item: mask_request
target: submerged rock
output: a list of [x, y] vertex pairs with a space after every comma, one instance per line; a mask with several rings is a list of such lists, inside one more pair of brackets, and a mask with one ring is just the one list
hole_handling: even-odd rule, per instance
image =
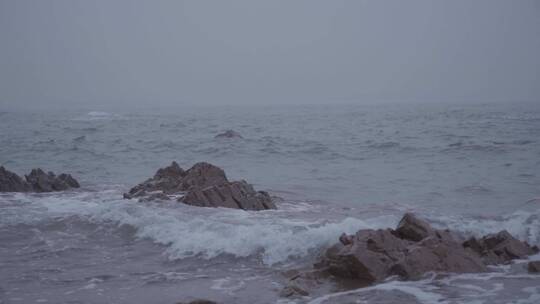
[[[401, 220], [396, 229], [363, 229], [352, 235], [342, 234], [339, 238], [339, 242], [328, 249], [314, 266], [321, 273], [328, 273], [341, 289], [356, 288], [381, 282], [392, 276], [396, 276], [406, 280], [420, 279], [425, 273], [432, 272], [457, 273], [471, 273], [487, 271], [487, 265], [505, 263], [513, 259], [522, 258], [538, 252], [538, 248], [516, 239], [506, 231], [485, 236], [479, 240], [472, 238], [464, 242], [460, 236], [452, 231], [435, 229], [430, 224], [407, 212]], [[298, 278], [307, 278], [301, 273], [290, 279], [290, 283], [283, 291], [283, 295], [290, 296], [295, 289], [291, 287], [297, 284]], [[310, 284], [303, 283], [302, 290], [315, 290], [320, 283], [309, 289]], [[529, 271], [540, 270], [540, 264], [529, 265]]]
[[57, 176], [52, 172], [45, 173], [42, 169], [38, 168], [32, 170], [30, 174], [26, 175], [24, 179], [12, 172], [7, 170], [3, 167], [0, 167], [0, 192], [44, 192], [63, 191], [72, 188], [79, 188], [80, 186], [77, 180], [69, 174], [61, 174]]
[[198, 299], [188, 302], [178, 302], [175, 304], [217, 304], [219, 303], [210, 300], [202, 299]]
[[177, 201], [194, 206], [209, 207], [221, 207], [234, 208], [248, 210], [256, 210], [277, 209], [268, 193], [263, 191], [256, 191], [253, 186], [244, 181], [228, 181], [224, 171], [220, 168], [211, 164], [203, 162], [197, 163], [191, 168], [185, 171], [174, 161], [170, 166], [159, 169], [153, 177], [138, 185], [132, 188], [129, 192], [124, 194], [124, 198], [129, 199], [139, 197], [141, 201], [162, 200], [166, 200], [178, 197]]
[[528, 271], [531, 273], [540, 273], [540, 261], [532, 261], [528, 263]]
[[241, 139], [243, 138], [240, 133], [237, 132], [233, 130], [226, 130], [225, 132], [218, 134], [214, 137], [217, 139], [232, 139], [234, 138]]

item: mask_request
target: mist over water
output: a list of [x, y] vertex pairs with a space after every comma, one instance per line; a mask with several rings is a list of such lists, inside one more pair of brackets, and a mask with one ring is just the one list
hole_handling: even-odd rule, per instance
[[[81, 181], [82, 189], [58, 194], [2, 194], [0, 210], [1, 262], [0, 288], [4, 303], [52, 302], [57, 303], [169, 303], [203, 297], [227, 303], [266, 303], [279, 301], [279, 290], [285, 283], [280, 271], [309, 264], [343, 232], [352, 233], [362, 228], [383, 228], [395, 226], [404, 211], [412, 211], [430, 220], [435, 226], [454, 229], [468, 235], [480, 235], [506, 229], [516, 236], [533, 244], [540, 244], [540, 140], [540, 108], [535, 104], [386, 104], [380, 105], [292, 106], [199, 108], [193, 107], [171, 111], [124, 111], [2, 112], [0, 123], [0, 164], [21, 174], [39, 166], [58, 172], [70, 172]], [[240, 210], [199, 208], [176, 203], [139, 203], [122, 199], [122, 192], [152, 175], [157, 168], [168, 164], [174, 159], [186, 168], [199, 161], [208, 161], [224, 168], [230, 179], [245, 179], [281, 198], [276, 211], [247, 212]], [[538, 296], [538, 277], [522, 277], [519, 264], [510, 268], [493, 269], [491, 276], [457, 276], [444, 281], [433, 278], [418, 282], [384, 284], [364, 291], [305, 299], [298, 302], [329, 303], [349, 299], [377, 299], [395, 303], [404, 296], [413, 303], [430, 303], [454, 293], [457, 303], [467, 303], [476, 298], [468, 290], [490, 290], [480, 300], [503, 304], [515, 298], [525, 300]], [[213, 138], [229, 128], [239, 132], [243, 138]], [[455, 281], [468, 288], [454, 290]]]

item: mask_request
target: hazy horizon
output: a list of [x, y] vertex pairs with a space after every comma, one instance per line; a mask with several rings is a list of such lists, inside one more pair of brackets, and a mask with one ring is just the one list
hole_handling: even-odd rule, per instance
[[23, 1], [1, 0], [0, 8], [0, 109], [74, 108], [173, 107], [188, 105], [349, 104], [391, 102], [540, 102], [540, 1], [377, 1], [229, 1], [225, 2], [199, 1]]

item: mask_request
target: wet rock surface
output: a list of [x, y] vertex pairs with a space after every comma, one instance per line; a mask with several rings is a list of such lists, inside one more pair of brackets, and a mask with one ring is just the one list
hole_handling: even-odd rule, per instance
[[540, 261], [532, 261], [528, 263], [528, 271], [531, 273], [540, 273]]
[[[331, 281], [341, 290], [363, 287], [381, 282], [394, 275], [403, 280], [414, 280], [419, 279], [429, 272], [454, 273], [474, 273], [487, 271], [487, 265], [507, 263], [514, 259], [521, 259], [538, 252], [538, 248], [516, 239], [506, 231], [484, 236], [480, 239], [471, 238], [466, 241], [459, 235], [451, 231], [436, 229], [413, 214], [406, 213], [395, 229], [363, 229], [352, 235], [341, 234], [338, 243], [328, 249], [313, 266], [317, 274], [317, 279], [310, 279], [313, 275], [313, 270], [303, 271], [288, 279], [288, 285], [282, 290], [282, 296], [301, 296], [296, 290], [308, 292], [321, 286], [321, 278], [329, 277], [325, 281]], [[540, 271], [540, 262], [530, 262], [529, 267], [530, 272]]]
[[138, 185], [132, 188], [129, 192], [124, 194], [125, 199], [137, 198], [141, 201], [166, 200], [175, 199], [180, 202], [190, 205], [204, 207], [223, 207], [250, 210], [256, 210], [277, 209], [268, 193], [263, 191], [256, 191], [250, 184], [245, 181], [229, 181], [221, 168], [205, 162], [198, 163], [189, 169], [185, 171], [174, 161], [170, 166], [159, 169], [153, 177]]
[[0, 192], [51, 192], [68, 190], [68, 189], [80, 187], [78, 181], [69, 174], [64, 173], [57, 176], [52, 172], [45, 173], [42, 169], [38, 168], [31, 171], [30, 174], [26, 175], [24, 179], [16, 174], [0, 166]]
[[470, 248], [478, 254], [486, 264], [493, 265], [506, 263], [514, 259], [519, 259], [524, 258], [539, 251], [538, 247], [534, 246], [530, 246], [527, 242], [523, 242], [514, 238], [508, 231], [504, 230], [494, 234], [490, 234], [485, 236], [480, 239], [472, 238], [468, 239], [464, 244], [464, 246]]

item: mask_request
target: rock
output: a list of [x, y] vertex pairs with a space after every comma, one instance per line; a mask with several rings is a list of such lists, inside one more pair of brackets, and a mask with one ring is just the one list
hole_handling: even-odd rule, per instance
[[226, 130], [225, 132], [218, 134], [214, 137], [217, 139], [243, 139], [243, 138], [240, 133], [237, 132], [233, 130]]
[[327, 250], [315, 267], [320, 270], [326, 271], [337, 278], [351, 280], [358, 283], [367, 285], [380, 282], [393, 275], [397, 275], [404, 279], [417, 279], [428, 272], [470, 273], [487, 271], [487, 265], [504, 263], [512, 259], [523, 258], [536, 252], [535, 248], [514, 238], [506, 231], [486, 236], [479, 240], [472, 238], [464, 243], [460, 236], [448, 230], [439, 230], [432, 227], [426, 222], [416, 217], [412, 214], [406, 213], [395, 230], [389, 229], [372, 230], [368, 229], [360, 230], [353, 236], [341, 235], [338, 243]]
[[523, 242], [515, 238], [507, 231], [503, 230], [495, 234], [490, 234], [483, 237], [479, 240], [473, 237], [464, 242], [463, 246], [472, 250], [478, 254], [483, 259], [484, 263], [490, 265], [506, 263], [514, 259], [519, 259], [527, 257], [527, 256], [538, 252], [538, 248], [535, 246], [530, 246], [527, 242]]
[[404, 258], [406, 253], [407, 248], [413, 242], [396, 237], [394, 231], [390, 229], [382, 230], [383, 229], [376, 230], [366, 229], [358, 231], [352, 239], [350, 244], [346, 245], [339, 243], [328, 249], [322, 261], [317, 266], [317, 268], [324, 268], [331, 274], [337, 277], [345, 279], [353, 279], [368, 285], [383, 280], [391, 274], [390, 271], [393, 265]]
[[86, 136], [84, 135], [82, 136], [80, 136], [73, 139], [74, 142], [82, 142], [86, 140]]
[[161, 191], [166, 194], [170, 194], [185, 190], [182, 187], [182, 180], [186, 173], [177, 163], [173, 161], [170, 166], [163, 168], [158, 169], [153, 177], [138, 185], [132, 188], [128, 193], [124, 194], [124, 198], [129, 198], [145, 196], [149, 192]]
[[353, 237], [348, 235], [344, 233], [339, 237], [339, 241], [344, 245], [348, 245], [352, 244], [353, 240]]
[[132, 188], [129, 192], [124, 194], [124, 198], [129, 199], [139, 197], [141, 201], [163, 200], [172, 198], [169, 196], [181, 196], [175, 200], [183, 203], [195, 206], [206, 207], [222, 207], [249, 210], [256, 210], [277, 209], [268, 193], [263, 191], [255, 191], [253, 186], [244, 181], [228, 181], [224, 171], [220, 168], [211, 164], [203, 162], [195, 164], [193, 167], [186, 171], [179, 167], [177, 163], [173, 162], [170, 166], [158, 170], [154, 177]]
[[7, 170], [3, 167], [0, 167], [0, 192], [44, 192], [63, 191], [72, 188], [79, 188], [80, 186], [76, 179], [74, 179], [70, 174], [61, 174], [57, 176], [52, 172], [45, 173], [42, 169], [38, 168], [32, 170], [30, 174], [26, 175], [24, 180], [14, 173]]
[[406, 213], [401, 220], [397, 226], [396, 231], [401, 238], [407, 239], [413, 241], [419, 241], [429, 236], [434, 235], [434, 231], [429, 224], [410, 213]]
[[528, 263], [528, 271], [531, 273], [540, 273], [540, 261], [532, 261]]
[[189, 302], [178, 302], [175, 304], [216, 304], [218, 303], [210, 300], [201, 299], [197, 299]]
[[0, 166], [0, 192], [27, 192], [31, 191], [31, 186], [24, 180], [16, 174], [12, 172], [7, 170], [2, 166]]
[[58, 177], [52, 172], [45, 173], [44, 171], [38, 168], [39, 169], [33, 169], [29, 175], [26, 175], [27, 182], [31, 184], [35, 192], [45, 192], [62, 191], [71, 188], [70, 184], [75, 185], [78, 187], [78, 183], [69, 175], [63, 174], [62, 178]]
[[182, 185], [181, 189], [185, 191], [194, 188], [204, 188], [223, 184], [228, 182], [224, 171], [220, 168], [211, 164], [202, 162], [196, 164], [187, 171], [185, 176], [182, 180], [181, 186]]
[[[428, 272], [459, 273], [484, 272], [488, 270], [488, 265], [504, 263], [512, 259], [523, 258], [538, 251], [537, 247], [518, 240], [505, 231], [485, 236], [480, 239], [472, 238], [464, 242], [461, 236], [449, 230], [435, 229], [425, 221], [408, 212], [401, 220], [395, 230], [391, 229], [363, 229], [352, 235], [342, 234], [339, 238], [339, 242], [327, 249], [314, 265], [314, 271], [298, 271], [288, 270], [285, 275], [289, 282], [280, 294], [284, 297], [300, 296], [307, 293], [313, 296], [329, 286], [330, 281], [332, 288], [327, 292], [335, 292], [360, 288], [384, 281], [393, 276], [406, 280], [419, 279]], [[528, 264], [529, 272], [540, 272], [540, 260]]]
[[197, 187], [191, 190], [183, 197], [179, 198], [179, 201], [190, 205], [206, 207], [220, 207], [237, 208], [247, 210], [255, 210], [276, 209], [268, 193], [262, 191], [256, 192], [251, 185], [244, 181], [236, 181], [221, 184], [216, 186], [212, 186], [202, 189]]
[[431, 271], [439, 272], [462, 273], [469, 273], [484, 272], [488, 270], [479, 256], [461, 246], [459, 242], [451, 237], [445, 239], [432, 236], [424, 239], [418, 244], [408, 247], [408, 251], [402, 259], [392, 266], [391, 273], [398, 275], [405, 279], [419, 279], [424, 274]]
[[310, 293], [306, 291], [300, 287], [291, 284], [283, 288], [280, 292], [280, 296], [283, 297], [303, 296], [308, 296], [309, 294]]

